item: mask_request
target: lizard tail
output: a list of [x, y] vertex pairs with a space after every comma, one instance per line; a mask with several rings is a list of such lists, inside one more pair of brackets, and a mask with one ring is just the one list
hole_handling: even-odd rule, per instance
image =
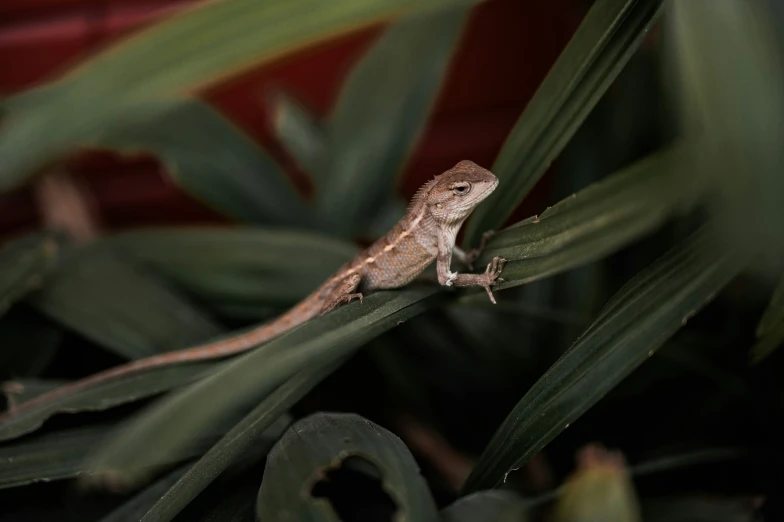
[[281, 316], [271, 322], [260, 326], [240, 335], [177, 351], [156, 355], [117, 366], [62, 386], [22, 403], [0, 415], [0, 423], [21, 412], [36, 406], [102, 383], [112, 379], [136, 373], [143, 370], [175, 364], [222, 358], [249, 350], [309, 320], [321, 312], [321, 303], [311, 295]]

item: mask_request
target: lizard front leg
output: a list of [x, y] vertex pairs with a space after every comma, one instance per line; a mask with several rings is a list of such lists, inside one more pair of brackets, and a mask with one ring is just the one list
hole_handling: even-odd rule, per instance
[[322, 296], [323, 304], [320, 313], [322, 315], [342, 304], [347, 303], [355, 299], [359, 299], [361, 301], [363, 297], [363, 293], [354, 292], [358, 287], [361, 281], [361, 277], [358, 273], [354, 273], [339, 281]]
[[494, 235], [495, 231], [491, 230], [487, 230], [482, 236], [478, 247], [468, 251], [464, 251], [455, 245], [453, 248], [453, 253], [460, 263], [464, 264], [469, 270], [473, 270], [473, 263], [484, 250], [489, 239]]
[[437, 269], [439, 284], [446, 286], [464, 287], [477, 286], [481, 286], [485, 289], [492, 303], [497, 303], [490, 288], [504, 280], [499, 277], [507, 260], [499, 257], [494, 257], [491, 263], [488, 264], [484, 274], [462, 274], [450, 271], [452, 252], [451, 248], [439, 241], [439, 252], [437, 260]]

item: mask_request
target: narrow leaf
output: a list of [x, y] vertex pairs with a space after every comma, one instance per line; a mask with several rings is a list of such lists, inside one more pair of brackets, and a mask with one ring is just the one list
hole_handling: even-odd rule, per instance
[[534, 281], [591, 262], [614, 252], [657, 227], [677, 213], [693, 207], [699, 200], [705, 185], [702, 179], [693, 176], [686, 179], [693, 159], [685, 142], [643, 159], [547, 209], [542, 215], [522, 221], [496, 234], [491, 240], [476, 265], [483, 266], [495, 256], [501, 256], [509, 260], [501, 275], [506, 281], [497, 288], [510, 287]]
[[327, 149], [325, 130], [322, 124], [305, 108], [303, 104], [285, 92], [276, 92], [272, 98], [272, 121], [275, 133], [278, 139], [299, 166], [313, 178], [317, 178], [323, 170]]
[[441, 518], [443, 522], [526, 522], [529, 518], [529, 509], [526, 501], [513, 491], [495, 490], [486, 490], [473, 493], [460, 498], [441, 512]]
[[[105, 440], [112, 430], [112, 426], [91, 426], [55, 432], [14, 444], [0, 446], [0, 460], [3, 464], [0, 468], [0, 488], [14, 487], [41, 481], [48, 481], [72, 478], [93, 472], [86, 458]], [[159, 464], [165, 465], [177, 463], [201, 454], [219, 438], [225, 426], [220, 429], [214, 428], [195, 435], [189, 443], [166, 455]]]
[[100, 520], [100, 522], [139, 522], [144, 515], [149, 509], [177, 480], [193, 465], [189, 463], [175, 469], [162, 477], [127, 501], [118, 508], [114, 510]]
[[577, 31], [544, 80], [509, 135], [491, 170], [500, 178], [500, 186], [474, 214], [468, 222], [464, 241], [464, 245], [476, 245], [484, 231], [498, 229], [511, 214], [549, 167], [629, 60], [662, 10], [663, 0], [596, 0], [593, 4]]
[[499, 485], [509, 471], [522, 465], [639, 366], [740, 271], [744, 255], [717, 250], [712, 242], [714, 230], [707, 226], [684, 244], [672, 250], [634, 278], [612, 298], [594, 322], [575, 343], [534, 385], [515, 407], [491, 440], [464, 487], [466, 492]]
[[196, 100], [185, 99], [148, 102], [136, 105], [119, 116], [123, 124], [97, 136], [94, 141], [80, 143], [84, 146], [111, 149], [130, 153], [147, 152], [160, 157], [175, 182], [203, 202], [227, 216], [245, 223], [271, 224], [298, 227], [312, 227], [316, 225], [310, 210], [280, 167], [260, 148], [229, 121], [208, 106]]
[[242, 306], [246, 310], [242, 318], [256, 320], [271, 308], [276, 309], [291, 306], [316, 288], [344, 263], [350, 260], [357, 252], [357, 246], [326, 236], [297, 230], [285, 230], [250, 228], [221, 229], [217, 228], [178, 227], [129, 232], [113, 236], [103, 241], [107, 246], [129, 256], [217, 312], [222, 313]]
[[389, 431], [355, 414], [330, 414], [318, 413], [303, 419], [292, 426], [270, 452], [262, 484], [257, 501], [256, 515], [259, 520], [280, 520], [287, 517], [299, 521], [335, 521], [337, 517], [329, 500], [314, 496], [314, 487], [329, 471], [348, 464], [346, 457], [360, 458], [362, 463], [376, 469], [382, 490], [392, 497], [396, 510], [396, 519], [415, 522], [439, 520], [435, 503], [412, 455], [402, 441]]
[[759, 270], [776, 279], [779, 275], [780, 261], [784, 256], [784, 241], [780, 225], [784, 219], [784, 150], [781, 146], [781, 135], [784, 125], [784, 55], [780, 46], [780, 28], [773, 24], [772, 5], [764, 0], [733, 1], [716, 3], [709, 0], [694, 0], [687, 2], [674, 2], [669, 12], [667, 32], [672, 48], [668, 56], [675, 64], [673, 78], [680, 103], [683, 132], [699, 136], [702, 141], [698, 154], [704, 159], [703, 168], [710, 174], [716, 186], [711, 203], [717, 219], [723, 221], [725, 241], [746, 248], [765, 246], [749, 268]]
[[134, 359], [181, 348], [217, 335], [221, 330], [216, 323], [173, 290], [154, 278], [109, 252], [86, 247], [75, 252], [60, 264], [40, 291], [30, 296], [29, 302], [46, 315], [123, 357]]
[[[143, 399], [184, 385], [198, 379], [216, 368], [216, 362], [188, 364], [166, 366], [128, 375], [72, 392], [62, 393], [53, 396], [37, 393], [31, 397], [22, 395], [11, 410], [0, 416], [0, 441], [12, 439], [29, 433], [37, 429], [49, 418], [58, 413], [72, 413], [88, 411], [101, 411], [119, 405]], [[11, 394], [16, 388], [10, 380]], [[60, 392], [57, 387], [46, 391]]]
[[[257, 448], [260, 436], [276, 441], [283, 429], [270, 429], [285, 412], [314, 387], [325, 377], [333, 372], [343, 361], [339, 363], [313, 369], [307, 368], [294, 376], [283, 384], [266, 398], [214, 446], [168, 490], [158, 499], [139, 522], [162, 522], [171, 520], [212, 481], [229, 466], [239, 460], [251, 447]], [[273, 431], [274, 437], [270, 436], [269, 430]]]
[[0, 251], [0, 316], [6, 312], [13, 303], [41, 285], [44, 279], [54, 264], [60, 249], [57, 238], [54, 234], [47, 232], [40, 232], [21, 237], [5, 244]]
[[393, 192], [395, 180], [402, 170], [423, 130], [447, 69], [453, 51], [458, 41], [468, 13], [468, 8], [455, 8], [428, 15], [415, 14], [390, 26], [350, 73], [327, 127], [328, 164], [323, 176], [316, 177], [318, 205], [324, 218], [333, 222], [339, 231], [349, 234], [358, 232]]
[[[348, 0], [340, 2], [325, 2], [317, 0], [232, 0], [227, 2], [206, 2], [189, 8], [123, 40], [71, 70], [58, 81], [4, 101], [5, 114], [0, 136], [0, 191], [17, 185], [47, 162], [111, 127], [123, 125], [116, 117], [141, 101], [164, 99], [205, 88], [250, 67], [262, 65], [320, 40], [399, 16], [411, 11], [433, 9], [467, 0]], [[53, 125], [66, 120], [69, 125]]]
[[[329, 365], [351, 353], [374, 337], [393, 327], [399, 322], [415, 315], [433, 302], [430, 298], [439, 292], [434, 287], [413, 287], [404, 291], [380, 292], [338, 308], [276, 338], [251, 352], [232, 359], [220, 370], [188, 388], [153, 405], [130, 423], [121, 433], [96, 455], [97, 467], [118, 476], [134, 476], [149, 465], [153, 465], [173, 448], [185, 444], [192, 434], [219, 421], [226, 412], [240, 405], [261, 401], [284, 382], [307, 367], [314, 370]], [[149, 445], [150, 440], [155, 440], [154, 447]]]

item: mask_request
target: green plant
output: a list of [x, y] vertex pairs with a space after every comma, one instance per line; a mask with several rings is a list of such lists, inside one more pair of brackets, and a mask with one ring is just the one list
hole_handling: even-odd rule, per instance
[[[332, 520], [363, 508], [367, 483], [377, 481], [373, 516], [411, 520], [533, 520], [551, 507], [558, 520], [614, 520], [674, 520], [688, 512], [724, 521], [731, 505], [750, 521], [755, 508], [742, 497], [764, 489], [740, 478], [723, 500], [704, 500], [686, 486], [672, 499], [639, 497], [628, 478], [684, 473], [697, 464], [730, 465], [747, 458], [758, 431], [719, 448], [715, 430], [740, 427], [746, 415], [761, 423], [780, 414], [780, 405], [755, 387], [777, 364], [782, 336], [780, 287], [762, 316], [754, 355], [768, 359], [748, 371], [732, 363], [747, 356], [759, 315], [714, 327], [687, 321], [717, 298], [730, 312], [712, 311], [722, 318], [739, 316], [745, 305], [724, 296], [729, 283], [760, 276], [767, 300], [773, 287], [769, 269], [781, 267], [782, 156], [775, 131], [784, 120], [784, 92], [774, 44], [763, 36], [762, 2], [728, 2], [712, 10], [703, 2], [667, 5], [661, 0], [597, 0], [512, 131], [492, 168], [504, 188], [469, 221], [464, 242], [473, 246], [483, 230], [499, 228], [478, 265], [498, 254], [508, 258], [499, 306], [491, 307], [475, 292], [455, 293], [430, 284], [372, 294], [236, 358], [158, 369], [89, 388], [16, 414], [12, 407], [62, 383], [40, 375], [67, 339], [74, 350], [100, 350], [132, 360], [234, 332], [295, 303], [356, 251], [353, 238], [380, 233], [402, 214], [405, 204], [395, 193], [396, 179], [418, 141], [472, 3], [392, 1], [326, 3], [303, 0], [259, 4], [233, 0], [204, 5], [152, 28], [76, 69], [55, 83], [4, 101], [6, 118], [0, 132], [0, 184], [12, 188], [76, 147], [91, 145], [121, 150], [148, 150], [161, 157], [180, 186], [244, 225], [233, 229], [154, 229], [107, 236], [84, 246], [46, 230], [17, 240], [0, 251], [0, 368], [11, 380], [4, 387], [11, 412], [0, 422], [0, 487], [34, 491], [31, 482], [81, 478], [87, 484], [139, 489], [120, 507], [96, 515], [77, 508], [77, 520], [252, 520]], [[394, 21], [351, 72], [329, 121], [318, 122], [286, 92], [274, 98], [276, 133], [289, 152], [310, 175], [316, 190], [312, 202], [301, 198], [275, 163], [206, 105], [174, 96], [332, 32], [394, 15]], [[669, 40], [680, 117], [677, 136], [642, 158], [613, 156], [622, 168], [596, 182], [565, 184], [570, 195], [537, 216], [504, 227], [504, 223], [556, 158], [570, 159], [602, 97], [635, 53], [648, 29], [660, 25]], [[344, 399], [405, 431], [417, 417], [479, 457], [459, 492], [439, 484], [445, 475], [425, 449], [414, 448], [430, 480], [425, 480], [408, 448], [392, 431], [357, 414], [324, 413], [322, 406], [338, 409]], [[570, 477], [562, 476], [572, 463], [556, 463], [562, 487], [513, 485], [515, 474], [551, 443], [550, 460], [599, 436], [616, 441], [640, 463], [628, 466], [600, 452]], [[560, 300], [581, 301], [578, 320], [549, 312], [553, 281], [567, 287]], [[496, 416], [486, 435], [473, 434], [475, 402]], [[610, 268], [624, 254], [636, 275], [613, 278]], [[622, 415], [658, 424], [631, 430]], [[605, 172], [607, 163], [590, 154], [578, 158]], [[346, 501], [330, 483], [356, 485]], [[60, 117], [74, 123], [67, 133], [48, 123]], [[591, 430], [579, 422], [588, 414], [604, 428]], [[675, 390], [667, 395], [668, 379], [661, 372], [675, 373]], [[391, 389], [393, 409], [374, 380]], [[462, 388], [436, 380], [442, 370]], [[443, 412], [431, 397], [451, 397]], [[769, 474], [780, 457], [771, 447]], [[567, 426], [582, 425], [572, 442]], [[531, 301], [531, 287], [546, 295]], [[408, 411], [402, 421], [388, 410]], [[201, 53], [186, 54], [198, 41]]]

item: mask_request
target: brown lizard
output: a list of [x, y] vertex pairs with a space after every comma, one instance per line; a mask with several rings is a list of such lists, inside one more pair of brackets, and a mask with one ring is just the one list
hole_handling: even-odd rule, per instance
[[437, 262], [438, 281], [443, 286], [466, 287], [477, 286], [485, 288], [491, 301], [496, 303], [490, 287], [503, 280], [499, 278], [506, 260], [496, 256], [481, 275], [452, 272], [450, 267], [453, 254], [470, 269], [491, 234], [486, 232], [478, 249], [464, 252], [455, 245], [456, 236], [463, 223], [477, 205], [489, 196], [498, 185], [498, 179], [492, 173], [466, 159], [423, 185], [412, 199], [405, 216], [387, 233], [343, 266], [330, 278], [298, 304], [276, 319], [238, 336], [175, 352], [166, 353], [127, 363], [63, 386], [19, 405], [15, 412], [101, 382], [149, 368], [228, 356], [251, 349], [319, 315], [326, 313], [340, 305], [362, 297], [367, 292], [404, 286], [421, 274], [433, 261]]

